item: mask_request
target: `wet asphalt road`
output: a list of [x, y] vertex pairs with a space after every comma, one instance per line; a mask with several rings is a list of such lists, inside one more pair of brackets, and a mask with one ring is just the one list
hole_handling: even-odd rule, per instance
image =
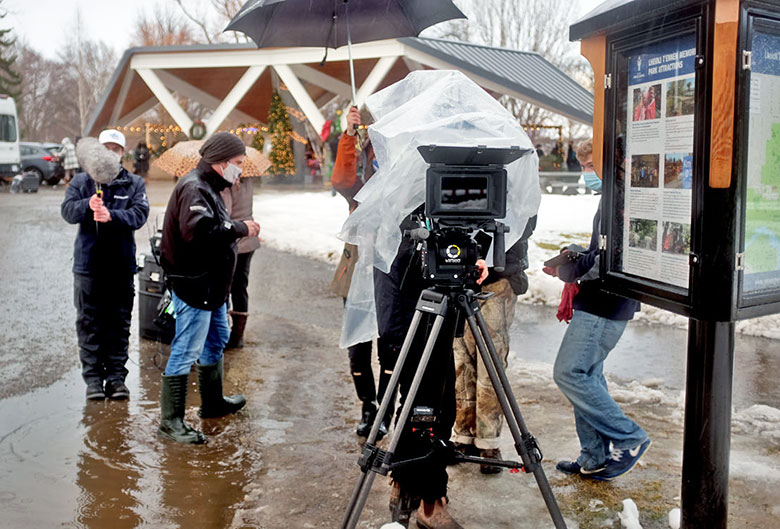
[[[250, 321], [245, 349], [226, 355], [226, 389], [247, 394], [247, 408], [233, 418], [201, 421], [196, 417], [196, 385], [191, 384], [187, 420], [205, 431], [210, 443], [201, 447], [180, 446], [156, 439], [160, 374], [168, 347], [138, 338], [137, 305], [132, 327], [128, 383], [131, 401], [85, 403], [77, 355], [72, 298], [71, 252], [77, 227], [67, 225], [59, 215], [62, 187], [27, 195], [0, 194], [0, 264], [4, 272], [0, 287], [0, 503], [1, 527], [113, 527], [296, 528], [337, 526], [358, 475], [356, 460], [361, 440], [352, 434], [358, 409], [348, 372], [345, 354], [337, 348], [342, 301], [327, 290], [332, 266], [264, 248], [255, 254], [250, 281]], [[624, 497], [633, 497], [644, 514], [644, 529], [667, 528], [662, 516], [678, 502], [681, 432], [680, 410], [667, 402], [630, 408], [656, 440], [643, 469], [617, 484], [601, 487], [554, 472], [554, 461], [577, 450], [571, 411], [545, 372], [524, 373], [524, 362], [551, 364], [565, 327], [555, 321], [550, 308], [520, 305], [513, 331], [513, 355], [510, 374], [529, 427], [543, 445], [546, 471], [568, 521], [576, 520], [581, 528], [619, 527], [614, 512]], [[468, 528], [551, 527], [546, 509], [530, 476], [483, 477], [471, 466], [450, 469], [453, 510]], [[606, 368], [618, 380], [661, 378], [671, 394], [683, 387], [686, 331], [632, 324]], [[757, 402], [780, 408], [776, 378], [780, 347], [770, 340], [737, 337], [735, 403], [741, 408]], [[732, 527], [770, 527], [780, 525], [776, 481], [760, 481], [738, 474], [732, 477]], [[776, 468], [780, 445], [757, 438], [733, 436], [734, 458], [747, 454]], [[378, 527], [387, 520], [387, 484], [378, 477], [359, 527]], [[163, 209], [171, 183], [150, 185], [153, 221]], [[148, 229], [137, 231], [139, 254], [148, 251]], [[512, 439], [504, 433], [501, 449], [511, 455]]]

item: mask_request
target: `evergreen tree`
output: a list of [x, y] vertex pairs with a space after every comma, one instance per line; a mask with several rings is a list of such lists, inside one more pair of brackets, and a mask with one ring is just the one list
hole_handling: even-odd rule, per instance
[[[14, 51], [15, 40], [11, 34], [12, 29], [0, 29], [0, 94], [6, 94], [16, 98], [20, 96], [21, 76], [12, 68], [17, 57]], [[2, 7], [2, 0], [0, 0], [0, 20], [4, 19], [7, 13]]]
[[262, 153], [264, 146], [265, 139], [259, 130], [254, 136], [251, 143], [251, 147], [255, 148], [257, 150]]
[[292, 175], [295, 169], [295, 164], [291, 144], [291, 138], [292, 128], [286, 107], [277, 91], [274, 90], [268, 116], [268, 122], [269, 130], [272, 135], [272, 145], [269, 157], [272, 163], [272, 167], [268, 170], [272, 174], [283, 175]]

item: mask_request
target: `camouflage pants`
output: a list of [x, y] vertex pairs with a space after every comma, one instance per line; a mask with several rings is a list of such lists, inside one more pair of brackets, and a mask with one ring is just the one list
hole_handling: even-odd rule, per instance
[[[456, 374], [455, 386], [457, 410], [453, 441], [465, 444], [472, 444], [481, 449], [497, 448], [503, 417], [503, 413], [480, 355], [467, 323], [463, 338], [456, 338], [453, 345]], [[507, 279], [503, 279], [483, 287], [483, 291], [495, 292], [493, 296], [486, 301], [480, 301], [480, 309], [484, 317], [498, 356], [505, 368], [509, 349], [509, 329], [513, 320], [517, 299]]]

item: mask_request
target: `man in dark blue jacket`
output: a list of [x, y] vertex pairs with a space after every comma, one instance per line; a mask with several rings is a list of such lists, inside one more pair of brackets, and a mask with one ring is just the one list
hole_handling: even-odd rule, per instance
[[74, 275], [74, 303], [78, 312], [76, 324], [83, 378], [87, 386], [86, 397], [91, 400], [129, 398], [129, 392], [124, 383], [127, 371], [129, 333], [134, 296], [134, 275], [136, 271], [134, 232], [145, 224], [150, 211], [143, 179], [127, 171], [119, 164], [126, 140], [120, 132], [113, 130], [102, 133], [99, 142], [93, 138], [84, 138], [77, 149], [80, 164], [87, 171], [76, 175], [67, 189], [61, 208], [62, 217], [69, 223], [80, 225], [74, 247], [73, 271]]
[[[576, 260], [554, 268], [545, 267], [544, 271], [560, 278], [576, 291], [572, 301], [573, 313], [557, 355], [554, 370], [554, 381], [574, 407], [575, 423], [582, 450], [576, 461], [560, 461], [556, 468], [561, 471], [598, 480], [609, 481], [631, 470], [650, 445], [651, 440], [643, 429], [627, 416], [609, 394], [603, 371], [603, 364], [607, 356], [616, 345], [627, 325], [639, 308], [638, 302], [604, 292], [600, 287], [598, 263], [601, 203], [593, 221], [592, 237], [588, 249]], [[601, 178], [595, 173], [592, 157], [592, 142], [588, 140], [578, 146], [577, 155], [583, 169], [586, 185], [596, 192], [601, 191]]]

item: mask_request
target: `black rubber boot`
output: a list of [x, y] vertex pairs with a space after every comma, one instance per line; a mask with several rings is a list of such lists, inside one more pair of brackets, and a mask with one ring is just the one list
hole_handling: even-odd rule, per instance
[[203, 418], [211, 418], [220, 417], [239, 411], [246, 403], [246, 398], [242, 395], [238, 394], [227, 397], [223, 396], [223, 357], [218, 362], [213, 364], [205, 365], [196, 364], [202, 405], [199, 411], [199, 416]]
[[[387, 396], [390, 400], [385, 415], [382, 419], [380, 424], [377, 440], [382, 439], [389, 431], [395, 409], [396, 391], [393, 391], [392, 395]], [[393, 373], [386, 373], [385, 370], [380, 370], [377, 395], [381, 403], [385, 397], [386, 390]]]
[[377, 412], [376, 393], [372, 372], [358, 374], [352, 374], [357, 396], [362, 401], [361, 415], [361, 419], [356, 431], [357, 436], [368, 437]]
[[361, 413], [362, 413], [360, 422], [356, 429], [356, 435], [363, 437], [368, 437], [369, 434], [375, 420], [377, 413], [377, 406], [375, 401], [368, 402], [363, 402]]
[[192, 428], [184, 421], [184, 416], [189, 374], [169, 376], [162, 375], [161, 408], [161, 422], [158, 429], [158, 435], [180, 443], [201, 444], [206, 441], [205, 436], [199, 431]]
[[230, 336], [225, 348], [226, 349], [242, 348], [244, 344], [243, 338], [247, 320], [248, 313], [231, 311], [232, 325]]

